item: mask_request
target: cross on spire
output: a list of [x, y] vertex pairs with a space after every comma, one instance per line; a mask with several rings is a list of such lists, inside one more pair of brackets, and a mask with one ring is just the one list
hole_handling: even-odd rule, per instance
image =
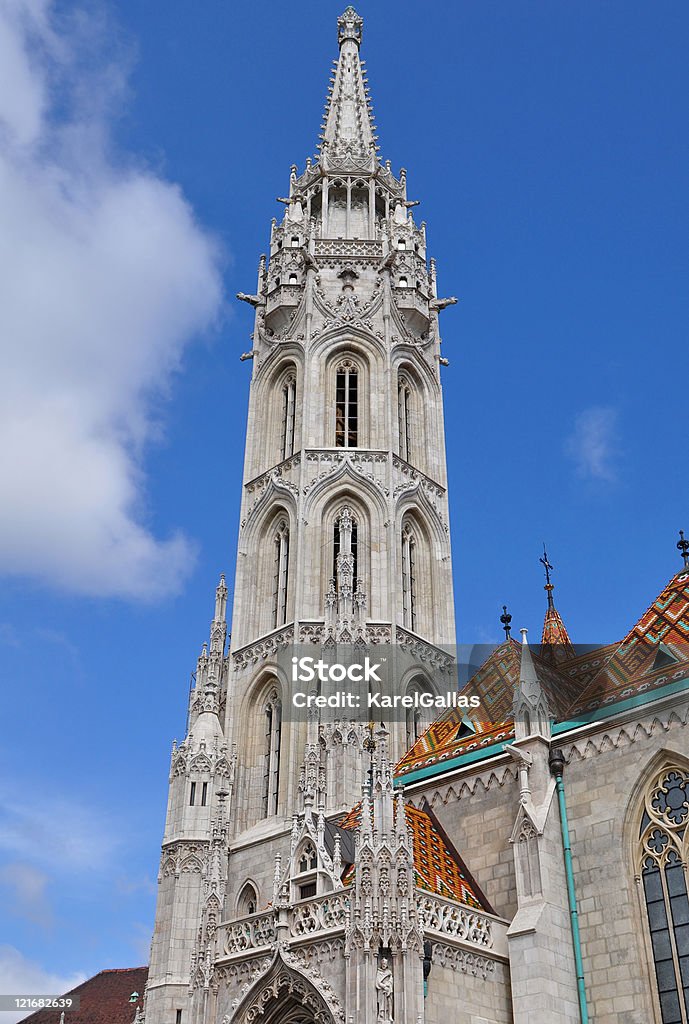
[[546, 590], [548, 597], [548, 604], [549, 608], [555, 607], [552, 594], [554, 587], [551, 581], [550, 574], [554, 568], [548, 559], [545, 542], [543, 548], [543, 556], [539, 560], [544, 567], [546, 580], [546, 584], [544, 588]]
[[505, 604], [503, 607], [503, 613], [500, 618], [500, 622], [502, 623], [502, 627], [506, 635], [506, 640], [509, 641], [511, 632], [511, 626], [512, 616], [508, 612], [507, 607]]
[[684, 531], [680, 529], [679, 532], [680, 539], [677, 543], [677, 548], [681, 553], [684, 563], [685, 568], [689, 568], [689, 540], [685, 539]]

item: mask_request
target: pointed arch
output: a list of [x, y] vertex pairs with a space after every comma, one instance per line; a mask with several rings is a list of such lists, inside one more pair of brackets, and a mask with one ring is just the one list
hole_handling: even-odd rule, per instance
[[264, 1024], [333, 1024], [344, 1019], [341, 1007], [332, 989], [325, 991], [321, 988], [320, 981], [309, 977], [307, 973], [294, 964], [286, 964], [279, 949], [266, 972], [260, 975], [245, 994], [229, 1019], [234, 1024], [254, 1024], [257, 1020]]
[[236, 903], [236, 917], [242, 917], [249, 916], [258, 912], [258, 889], [255, 883], [252, 879], [247, 879], [241, 888]]
[[288, 757], [283, 737], [282, 723], [284, 695], [287, 691], [282, 671], [275, 665], [265, 665], [246, 690], [238, 716], [240, 722], [238, 733], [241, 745], [241, 759], [245, 774], [246, 819], [250, 824], [278, 813], [285, 798], [285, 767]]
[[369, 481], [359, 480], [346, 465], [321, 483], [314, 494], [310, 495], [308, 518], [314, 525], [309, 528], [313, 538], [310, 544], [319, 563], [319, 572], [314, 572], [311, 582], [313, 589], [310, 598], [316, 616], [324, 606], [331, 581], [338, 552], [337, 541], [340, 519], [344, 509], [348, 509], [355, 532], [356, 545], [353, 584], [358, 586], [357, 580], [361, 581], [361, 590], [368, 595], [381, 593], [379, 557], [373, 547], [372, 539], [382, 533], [384, 518], [384, 507], [381, 496]]
[[626, 846], [636, 885], [640, 918], [650, 986], [658, 1020], [665, 1024], [685, 1024], [689, 1019], [689, 895], [687, 887], [687, 864], [689, 860], [689, 757], [666, 749], [657, 752], [649, 761], [635, 784], [628, 804], [625, 825]]
[[[311, 393], [323, 395], [325, 411], [316, 443], [319, 447], [369, 448], [385, 428], [386, 383], [385, 364], [385, 352], [381, 342], [371, 334], [348, 325], [324, 333], [314, 342], [308, 386]], [[345, 378], [347, 369], [356, 374], [355, 392]], [[356, 426], [355, 436], [347, 437], [347, 431], [353, 431]], [[356, 398], [355, 411], [352, 401]]]
[[[434, 706], [428, 708], [411, 706], [405, 710], [405, 733], [404, 738], [405, 750], [409, 750], [433, 722], [437, 712]], [[417, 666], [405, 673], [401, 680], [401, 689], [405, 696], [424, 695], [435, 697], [438, 692], [436, 687], [425, 673], [419, 671]]]
[[436, 570], [431, 541], [425, 518], [415, 509], [411, 508], [406, 510], [402, 517], [398, 541], [400, 572], [399, 584], [402, 596], [401, 625], [412, 632], [424, 635], [431, 631], [436, 611], [435, 593], [437, 589]]
[[292, 539], [294, 535], [292, 525], [295, 520], [292, 497], [288, 502], [283, 495], [278, 503], [273, 499], [260, 517], [255, 518], [250, 531], [254, 538], [249, 548], [253, 553], [253, 565], [246, 567], [252, 578], [251, 594], [254, 605], [252, 619], [258, 626], [259, 633], [264, 634], [282, 626], [291, 620], [293, 614], [294, 582], [291, 567], [294, 556]]
[[262, 410], [260, 421], [250, 425], [250, 432], [255, 435], [254, 447], [253, 471], [258, 474], [290, 457], [301, 449], [301, 417], [303, 386], [303, 351], [293, 345], [293, 351], [278, 350], [274, 359], [270, 359], [259, 374], [255, 382], [255, 398], [251, 407]]

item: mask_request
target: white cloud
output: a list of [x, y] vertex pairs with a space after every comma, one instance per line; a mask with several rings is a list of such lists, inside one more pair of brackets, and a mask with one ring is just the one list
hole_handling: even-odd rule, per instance
[[577, 416], [573, 431], [566, 442], [565, 451], [574, 461], [578, 473], [581, 477], [604, 482], [613, 482], [617, 475], [615, 461], [618, 454], [617, 427], [617, 412], [611, 407], [597, 406], [585, 410]]
[[[70, 976], [63, 976], [44, 969], [41, 965], [29, 959], [11, 945], [0, 945], [0, 993], [11, 994], [59, 995], [68, 992], [86, 979], [84, 973], [76, 973]], [[27, 1016], [30, 1011], [20, 1013], [7, 1011], [0, 1013], [0, 1024], [11, 1024]]]
[[46, 891], [48, 876], [31, 865], [22, 863], [11, 863], [0, 867], [0, 887], [4, 888], [9, 899], [4, 901], [15, 915], [43, 927], [49, 927], [53, 922], [52, 909]]
[[48, 793], [42, 794], [25, 790], [22, 801], [14, 800], [6, 793], [0, 792], [0, 854], [49, 869], [51, 873], [103, 872], [109, 869], [115, 853], [122, 840], [118, 837], [121, 830], [101, 812], [90, 808], [77, 801]]
[[[28, 576], [80, 593], [151, 598], [177, 587], [193, 562], [193, 545], [182, 534], [157, 538], [146, 525], [142, 450], [159, 431], [156, 415], [189, 341], [216, 321], [222, 301], [218, 246], [199, 226], [180, 189], [134, 163], [130, 155], [113, 152], [107, 132], [124, 87], [125, 61], [103, 57], [104, 43], [97, 19], [83, 13], [62, 36], [54, 29], [52, 0], [1, 0], [0, 5], [0, 275], [4, 300], [0, 304], [0, 475], [4, 497], [0, 505], [0, 572]], [[70, 109], [70, 117], [56, 116], [57, 109]]]

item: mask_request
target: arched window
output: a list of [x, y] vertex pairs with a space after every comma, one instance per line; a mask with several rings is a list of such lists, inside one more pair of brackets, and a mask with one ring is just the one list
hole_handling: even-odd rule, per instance
[[417, 546], [415, 534], [411, 524], [407, 521], [402, 527], [402, 582], [403, 604], [403, 623], [406, 628], [416, 632], [417, 624], [417, 590], [416, 567], [416, 550]]
[[276, 628], [284, 624], [287, 618], [287, 603], [289, 556], [289, 527], [286, 520], [279, 520], [274, 537], [274, 556], [275, 560], [273, 597], [274, 627]]
[[423, 719], [421, 710], [417, 708], [412, 707], [406, 709], [406, 749], [408, 750], [415, 744], [422, 734], [424, 730], [422, 723]]
[[294, 247], [299, 247], [300, 241], [298, 236], [292, 236], [291, 241], [291, 246]]
[[351, 360], [346, 359], [339, 364], [336, 371], [336, 392], [335, 443], [337, 447], [356, 447], [358, 442], [358, 373], [357, 368]]
[[398, 250], [406, 250], [406, 241], [403, 239], [398, 239], [397, 246]]
[[[406, 709], [406, 748], [410, 749], [418, 740], [434, 720], [434, 707], [413, 706]], [[414, 679], [407, 687], [406, 696], [424, 695], [435, 696], [434, 692], [422, 676]]]
[[522, 821], [517, 838], [518, 858], [524, 897], [537, 896], [541, 894], [542, 888], [538, 842], [538, 834], [532, 823], [526, 818]]
[[400, 288], [404, 288], [408, 287], [408, 278], [405, 276], [401, 276], [399, 279], [398, 285]]
[[398, 413], [399, 435], [399, 448], [400, 456], [407, 462], [411, 462], [411, 385], [406, 377], [400, 376], [398, 383]]
[[265, 707], [265, 762], [263, 804], [264, 818], [277, 814], [279, 797], [281, 732], [281, 703], [277, 692], [273, 691]]
[[357, 583], [359, 570], [358, 535], [357, 522], [348, 506], [344, 506], [340, 511], [334, 525], [333, 538], [333, 569], [332, 574], [337, 590], [346, 585], [350, 587], [352, 591], [357, 589]]
[[302, 847], [298, 861], [298, 870], [301, 875], [309, 871], [316, 870], [318, 864], [318, 860], [316, 850], [311, 842], [308, 842]]
[[290, 273], [289, 276], [288, 283], [291, 285], [296, 285], [298, 282], [298, 278], [296, 273]]
[[251, 882], [247, 882], [242, 889], [237, 904], [237, 916], [241, 917], [251, 915], [256, 913], [258, 908], [258, 899], [256, 890]]
[[689, 1017], [689, 907], [684, 862], [686, 858], [689, 818], [689, 771], [678, 767], [666, 767], [653, 777], [645, 792], [644, 809], [639, 832], [641, 881], [663, 1024], [685, 1024]]
[[296, 377], [290, 373], [284, 380], [282, 386], [282, 404], [281, 455], [282, 459], [289, 458], [294, 452], [296, 405]]

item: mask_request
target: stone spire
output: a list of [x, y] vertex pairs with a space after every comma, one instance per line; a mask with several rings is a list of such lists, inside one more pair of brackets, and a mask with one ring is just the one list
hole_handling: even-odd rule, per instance
[[550, 738], [550, 714], [528, 643], [526, 629], [521, 629], [522, 640], [519, 682], [514, 695], [515, 736], [518, 740], [530, 735], [537, 734]]
[[329, 88], [319, 147], [322, 165], [328, 168], [368, 165], [372, 171], [378, 162], [375, 129], [365, 70], [359, 54], [362, 32], [363, 20], [350, 5], [338, 20], [339, 59], [335, 62]]

